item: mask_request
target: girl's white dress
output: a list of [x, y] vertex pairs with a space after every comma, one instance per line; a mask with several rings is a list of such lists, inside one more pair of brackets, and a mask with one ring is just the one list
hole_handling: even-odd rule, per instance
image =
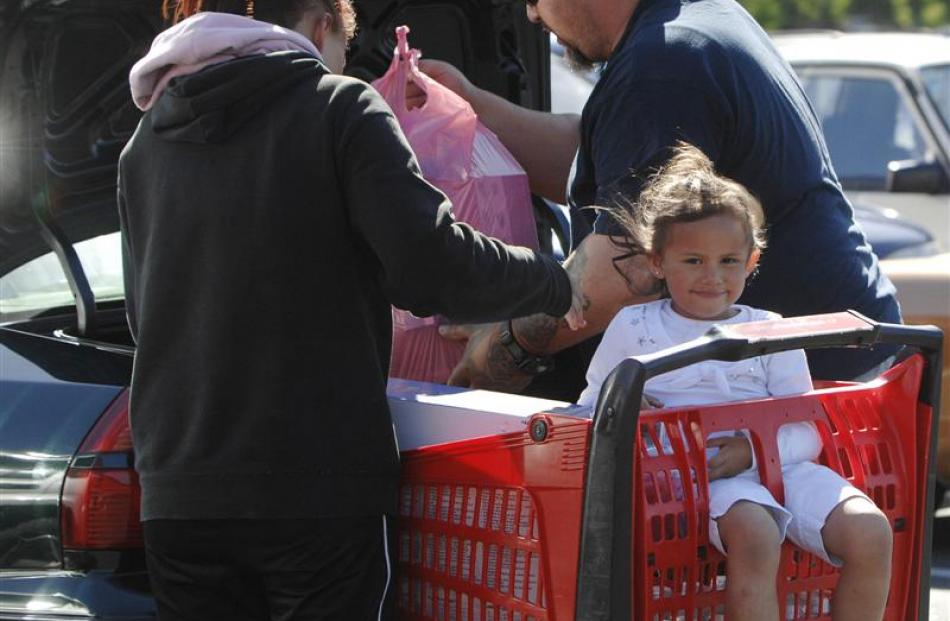
[[[829, 556], [823, 545], [821, 532], [829, 513], [843, 501], [854, 496], [868, 497], [832, 470], [814, 463], [821, 450], [820, 436], [812, 423], [792, 423], [781, 427], [777, 437], [786, 497], [782, 507], [759, 481], [756, 465], [734, 477], [710, 482], [710, 541], [725, 554], [716, 521], [736, 502], [746, 499], [770, 509], [783, 536], [788, 535], [796, 544], [836, 565], [840, 562]], [[748, 400], [805, 393], [813, 389], [804, 351], [794, 350], [736, 362], [704, 361], [648, 380], [643, 391], [667, 407], [674, 407]], [[702, 336], [714, 324], [743, 323], [780, 318], [776, 313], [734, 304], [735, 315], [728, 319], [711, 321], [690, 319], [675, 312], [669, 299], [623, 308], [607, 328], [587, 372], [587, 387], [580, 396], [579, 404], [595, 405], [604, 380], [620, 361], [628, 357], [656, 352]], [[737, 432], [723, 432], [715, 435], [732, 435]]]

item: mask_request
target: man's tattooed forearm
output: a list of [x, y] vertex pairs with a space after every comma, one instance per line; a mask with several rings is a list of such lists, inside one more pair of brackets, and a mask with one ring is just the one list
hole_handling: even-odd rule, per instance
[[513, 328], [517, 341], [529, 352], [535, 354], [543, 354], [547, 352], [548, 347], [558, 330], [558, 319], [544, 314], [539, 314], [518, 319], [513, 322]]
[[490, 345], [487, 364], [484, 370], [488, 386], [498, 390], [517, 390], [522, 388], [530, 381], [530, 377], [517, 368], [510, 352], [495, 339]]

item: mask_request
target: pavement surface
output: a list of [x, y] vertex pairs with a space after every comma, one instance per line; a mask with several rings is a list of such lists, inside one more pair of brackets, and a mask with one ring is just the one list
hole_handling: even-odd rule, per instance
[[950, 621], [950, 503], [945, 502], [944, 507], [936, 512], [934, 523], [933, 549], [931, 575], [930, 608], [929, 621]]

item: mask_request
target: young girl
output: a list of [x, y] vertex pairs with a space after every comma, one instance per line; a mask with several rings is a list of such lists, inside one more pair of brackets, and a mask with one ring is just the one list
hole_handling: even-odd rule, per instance
[[[794, 423], [779, 428], [778, 441], [786, 498], [784, 507], [760, 484], [748, 438], [740, 433], [713, 434], [706, 444], [715, 448], [708, 463], [710, 486], [710, 540], [728, 559], [727, 617], [731, 620], [762, 621], [780, 619], [775, 585], [782, 542], [788, 535], [795, 544], [843, 569], [832, 605], [833, 619], [869, 621], [883, 618], [890, 577], [892, 535], [887, 519], [868, 497], [830, 469], [812, 462], [821, 451], [821, 440], [813, 423]], [[622, 309], [610, 324], [587, 372], [587, 387], [578, 401], [593, 405], [608, 374], [625, 357], [654, 352], [701, 336], [714, 324], [745, 322], [777, 318], [775, 313], [736, 304], [765, 244], [761, 206], [742, 185], [716, 175], [709, 159], [696, 148], [681, 143], [670, 162], [650, 180], [632, 214], [621, 214], [632, 246], [646, 252], [653, 275], [664, 281], [668, 298]], [[812, 388], [804, 351], [796, 350], [735, 362], [706, 361], [648, 380], [648, 403], [675, 407], [805, 393]]]

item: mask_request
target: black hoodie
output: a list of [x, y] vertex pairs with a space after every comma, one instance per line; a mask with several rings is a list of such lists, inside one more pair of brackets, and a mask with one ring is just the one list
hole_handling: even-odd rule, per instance
[[447, 198], [421, 178], [417, 164], [387, 104], [364, 82], [330, 74], [317, 60], [299, 52], [236, 59], [175, 80], [144, 118], [119, 159], [119, 201], [130, 325], [137, 342], [131, 397], [131, 424], [143, 494], [142, 519], [275, 518], [368, 515], [395, 511], [398, 459], [385, 393], [391, 341], [391, 303], [419, 315], [439, 313], [460, 321], [488, 321], [538, 312], [562, 315], [570, 305], [570, 284], [558, 264], [523, 248], [508, 247], [454, 221]]

